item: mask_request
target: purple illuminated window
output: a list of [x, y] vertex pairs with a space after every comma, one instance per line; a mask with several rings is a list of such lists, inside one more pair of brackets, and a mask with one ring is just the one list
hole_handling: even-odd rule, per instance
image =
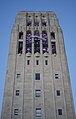
[[34, 33], [35, 38], [34, 39], [34, 53], [39, 52], [40, 54], [40, 39], [38, 38], [40, 35], [38, 30], [37, 29]]
[[46, 31], [42, 31], [42, 39], [43, 37], [42, 41], [43, 53], [48, 52], [48, 39]]
[[31, 34], [32, 36], [31, 31], [27, 31], [26, 34], [26, 53], [30, 52], [31, 54], [32, 52], [32, 39]]
[[52, 54], [56, 54], [56, 42], [51, 42]]

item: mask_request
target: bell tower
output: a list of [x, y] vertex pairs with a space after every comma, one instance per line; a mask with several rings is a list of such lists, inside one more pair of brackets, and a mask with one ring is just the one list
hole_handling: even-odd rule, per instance
[[73, 101], [69, 74], [67, 62], [66, 55], [65, 51], [63, 34], [57, 18], [55, 13], [53, 12], [19, 12], [17, 15], [11, 32], [10, 45], [8, 57], [8, 62], [6, 74], [5, 88], [4, 91], [3, 104], [2, 108], [1, 119], [75, 119], [75, 117]]

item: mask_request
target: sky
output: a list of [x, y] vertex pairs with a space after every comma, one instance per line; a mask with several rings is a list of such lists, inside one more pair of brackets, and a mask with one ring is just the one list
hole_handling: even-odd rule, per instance
[[71, 84], [73, 96], [74, 101], [75, 113], [76, 111], [76, 48], [75, 50], [76, 46], [76, 0], [1, 0], [0, 3], [0, 111], [1, 113], [2, 103], [4, 88], [4, 86], [6, 74], [6, 70], [8, 58], [8, 52], [10, 40], [10, 33], [15, 20], [16, 16], [19, 11], [54, 11], [56, 14], [59, 21], [59, 23], [63, 31], [64, 37], [65, 46], [66, 52], [68, 63], [68, 64], [70, 75]]

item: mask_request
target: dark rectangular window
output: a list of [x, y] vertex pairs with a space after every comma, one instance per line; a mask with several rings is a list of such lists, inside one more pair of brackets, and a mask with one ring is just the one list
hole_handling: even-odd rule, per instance
[[48, 60], [45, 60], [45, 65], [48, 65]]
[[58, 97], [59, 95], [60, 97], [60, 90], [58, 90], [56, 92]]
[[40, 80], [40, 73], [36, 73], [35, 76], [35, 80]]
[[56, 54], [56, 42], [51, 42], [52, 54]]
[[20, 74], [17, 74], [17, 78], [20, 78]]
[[36, 65], [39, 65], [39, 60], [36, 60]]
[[41, 108], [36, 108], [36, 117], [41, 117], [42, 113], [41, 115]]
[[62, 115], [62, 109], [58, 109], [58, 115]]
[[14, 109], [14, 115], [18, 115], [18, 113], [19, 109]]
[[27, 60], [27, 65], [30, 65], [30, 60]]
[[53, 32], [51, 32], [51, 39], [55, 39], [55, 33]]
[[55, 73], [55, 79], [58, 79], [59, 78], [57, 73], [56, 75]]
[[22, 54], [23, 46], [23, 42], [21, 41], [19, 41], [18, 46], [18, 54]]
[[19, 90], [16, 90], [16, 96], [19, 96]]
[[23, 32], [21, 32], [23, 31], [19, 32], [19, 39], [23, 39]]
[[41, 90], [35, 90], [35, 95], [36, 97], [40, 97], [41, 95]]

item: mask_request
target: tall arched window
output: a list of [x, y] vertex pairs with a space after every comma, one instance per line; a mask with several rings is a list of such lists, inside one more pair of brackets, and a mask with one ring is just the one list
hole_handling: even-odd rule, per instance
[[31, 54], [32, 52], [32, 37], [31, 36], [32, 34], [30, 30], [29, 29], [26, 33], [26, 53], [30, 52]]
[[39, 37], [40, 35], [38, 30], [37, 30], [35, 31], [34, 32], [34, 37], [35, 35], [34, 42], [34, 53], [38, 52], [39, 54], [40, 52], [40, 41]]
[[46, 31], [42, 31], [42, 45], [43, 53], [48, 52], [48, 39], [47, 32]]

